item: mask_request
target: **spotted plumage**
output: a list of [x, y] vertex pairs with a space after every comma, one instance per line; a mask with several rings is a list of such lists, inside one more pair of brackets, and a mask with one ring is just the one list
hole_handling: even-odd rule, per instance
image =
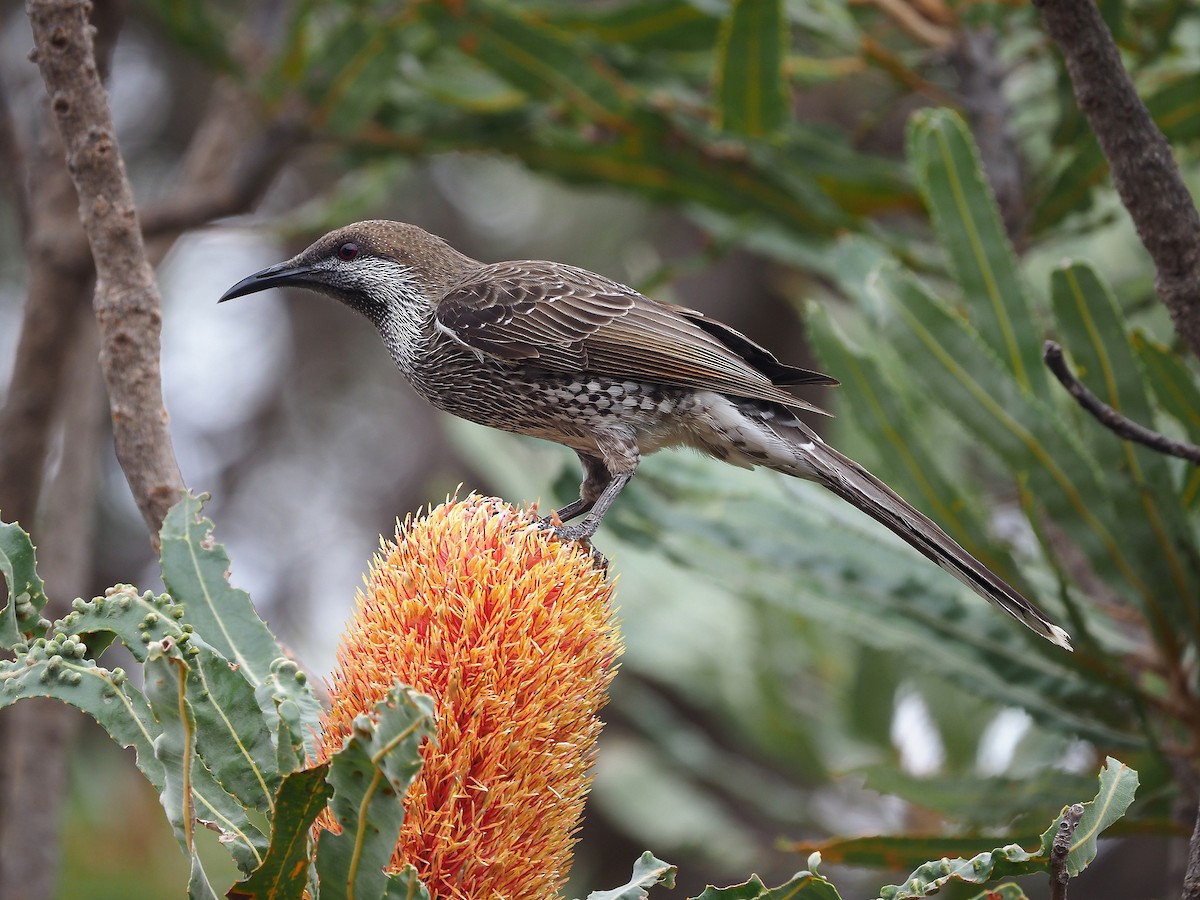
[[589, 539], [645, 455], [667, 447], [689, 446], [732, 464], [750, 468], [760, 465], [819, 483], [880, 522], [969, 587], [1053, 642], [1070, 649], [1067, 633], [869, 472], [825, 443], [796, 414], [822, 411], [786, 390], [801, 384], [837, 385], [830, 376], [782, 364], [773, 354], [730, 327], [687, 308], [658, 303], [629, 287], [583, 269], [547, 261], [479, 263], [414, 225], [372, 220], [333, 231], [294, 258], [244, 279], [223, 295], [221, 301], [277, 286], [299, 286], [328, 294], [372, 320], [398, 368], [431, 405], [476, 423], [558, 442], [576, 451], [584, 470], [579, 499], [557, 512], [563, 522], [583, 516], [579, 524], [556, 527], [565, 539]]

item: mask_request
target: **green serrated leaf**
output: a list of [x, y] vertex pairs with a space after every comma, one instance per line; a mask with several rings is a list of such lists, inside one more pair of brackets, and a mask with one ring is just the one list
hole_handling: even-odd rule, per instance
[[199, 516], [205, 497], [188, 496], [171, 508], [163, 523], [161, 560], [163, 581], [173, 598], [184, 604], [185, 614], [183, 621], [191, 624], [219, 653], [238, 665], [244, 676], [256, 687], [267, 678], [273, 660], [284, 655], [270, 632], [255, 610], [247, 593], [230, 585], [228, 581], [230, 562], [223, 546], [214, 542], [212, 521]]
[[753, 876], [743, 884], [725, 888], [708, 887], [693, 900], [794, 900], [840, 900], [840, 896], [830, 881], [812, 872], [804, 871], [796, 874], [786, 883], [776, 888], [767, 888], [757, 876]]
[[413, 866], [405, 864], [399, 872], [388, 874], [387, 889], [384, 896], [386, 900], [431, 900], [429, 891], [419, 879], [417, 871]]
[[0, 522], [0, 573], [7, 584], [8, 600], [0, 612], [0, 647], [11, 648], [17, 643], [45, 635], [46, 627], [38, 615], [47, 602], [42, 580], [36, 570], [35, 550], [28, 535], [19, 525]]
[[134, 749], [137, 767], [156, 789], [161, 790], [164, 780], [162, 768], [154, 753], [154, 742], [161, 731], [143, 694], [131, 685], [122, 669], [110, 671], [87, 659], [67, 658], [56, 648], [48, 652], [46, 643], [38, 641], [14, 660], [0, 661], [0, 710], [26, 697], [48, 697], [62, 701], [90, 715], [120, 746]]
[[1044, 870], [1048, 865], [1048, 858], [1024, 850], [1018, 845], [1013, 844], [987, 852], [980, 853], [969, 859], [942, 859], [926, 863], [913, 871], [903, 884], [883, 886], [877, 900], [915, 900], [936, 894], [951, 883], [984, 884], [995, 879], [1018, 876]]
[[921, 110], [912, 116], [908, 131], [908, 156], [937, 231], [939, 242], [946, 248], [972, 322], [982, 338], [1011, 373], [1021, 389], [1044, 399], [1049, 396], [1049, 387], [1041, 360], [1042, 336], [1018, 270], [1015, 255], [1004, 229], [996, 202], [984, 174], [979, 155], [965, 122], [950, 109]]
[[669, 888], [674, 888], [677, 868], [654, 857], [651, 852], [646, 851], [639, 858], [634, 866], [631, 880], [624, 885], [608, 891], [595, 891], [588, 894], [587, 900], [646, 900], [649, 888], [662, 884]]
[[784, 66], [788, 32], [785, 21], [782, 0], [734, 0], [729, 14], [722, 24], [717, 51], [716, 93], [720, 125], [723, 131], [755, 138], [773, 134], [787, 119], [789, 110], [787, 84]]
[[310, 860], [309, 838], [311, 825], [326, 805], [333, 790], [326, 780], [329, 764], [323, 763], [311, 768], [293, 772], [283, 780], [275, 797], [272, 834], [270, 844], [261, 864], [246, 878], [235, 885], [226, 895], [231, 900], [287, 900], [300, 896], [307, 884], [308, 864]]
[[184, 630], [184, 608], [167, 595], [139, 594], [127, 586], [121, 586], [91, 601], [76, 601], [72, 612], [54, 625], [54, 633], [60, 637], [113, 632], [139, 661], [145, 661], [150, 648], [165, 639], [191, 648], [188, 697], [197, 720], [196, 751], [222, 787], [251, 808], [268, 811], [279, 776], [273, 729], [264, 727], [263, 714], [256, 699], [255, 690], [242, 673], [198, 635]]
[[301, 767], [306, 759], [305, 736], [319, 732], [320, 718], [306, 718], [307, 699], [311, 693], [306, 674], [291, 660], [280, 658], [273, 663], [267, 681], [258, 689], [257, 698], [260, 708], [274, 710], [275, 716], [266, 716], [268, 728], [273, 734], [277, 752], [276, 768], [281, 775], [285, 775]]
[[825, 864], [896, 870], [913, 869], [931, 859], [962, 857], [971, 857], [1006, 843], [1032, 845], [1040, 840], [1036, 833], [1006, 836], [981, 835], [977, 837], [882, 835], [843, 839], [837, 838], [817, 843], [801, 842], [788, 847], [789, 851], [802, 855], [819, 852]]
[[[1071, 877], [1075, 877], [1093, 861], [1097, 854], [1097, 840], [1100, 834], [1122, 817], [1134, 799], [1138, 785], [1138, 775], [1136, 771], [1112, 757], [1107, 757], [1099, 776], [1099, 791], [1094, 799], [1084, 804], [1085, 811], [1073, 834], [1067, 862], [1067, 870]], [[1042, 834], [1041, 854], [1048, 860], [1061, 815]]]
[[972, 897], [971, 900], [1030, 900], [1019, 885], [1010, 882], [990, 888], [983, 892]]
[[[286, 655], [255, 610], [247, 593], [230, 585], [228, 578], [230, 563], [223, 546], [213, 540], [211, 520], [199, 516], [203, 498], [188, 496], [169, 510], [161, 534], [161, 560], [163, 580], [171, 596], [185, 608], [180, 624], [190, 624], [206, 643], [238, 668], [239, 673], [255, 690], [269, 678], [274, 661]], [[293, 694], [294, 701], [300, 706], [303, 721], [318, 721], [321, 714], [320, 704], [307, 684], [298, 684]], [[315, 754], [315, 737], [310, 733], [304, 735], [306, 753]], [[264, 714], [273, 715], [273, 708], [264, 708]]]
[[434, 737], [433, 700], [404, 686], [396, 686], [369, 714], [356, 717], [344, 747], [330, 758], [329, 782], [334, 792], [330, 808], [342, 831], [322, 831], [318, 841], [317, 866], [322, 900], [340, 900], [347, 897], [381, 897], [389, 881], [383, 870], [393, 855], [404, 816], [403, 795], [422, 765], [419, 750], [424, 739]]
[[226, 659], [194, 634], [188, 642], [190, 670], [187, 682], [189, 701], [197, 722], [196, 750], [219, 784], [248, 807], [268, 813], [281, 777], [277, 767], [277, 753], [271, 729], [264, 726], [264, 718], [254, 689]]
[[150, 645], [145, 666], [145, 692], [151, 708], [162, 729], [154, 742], [154, 754], [162, 765], [164, 777], [160, 800], [173, 830], [190, 863], [189, 897], [195, 900], [216, 900], [217, 896], [208, 881], [195, 850], [194, 839], [195, 819], [192, 792], [192, 779], [195, 760], [195, 743], [196, 723], [186, 696], [186, 682], [189, 668], [176, 644], [168, 639]]

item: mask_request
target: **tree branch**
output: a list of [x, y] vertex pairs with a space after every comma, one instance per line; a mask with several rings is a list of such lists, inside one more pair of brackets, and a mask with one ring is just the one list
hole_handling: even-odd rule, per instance
[[131, 191], [117, 144], [111, 115], [96, 66], [85, 0], [29, 0], [27, 8], [36, 44], [35, 54], [63, 140], [69, 169], [79, 197], [81, 219], [91, 248], [97, 275], [94, 307], [102, 341], [101, 361], [108, 387], [117, 455], [154, 543], [165, 514], [185, 487], [174, 454], [162, 398], [159, 358], [161, 341], [160, 298], [146, 254]]
[[1180, 174], [1165, 137], [1154, 123], [1123, 66], [1116, 46], [1093, 0], [1034, 0], [1047, 30], [1063, 54], [1079, 106], [1087, 118], [1110, 165], [1115, 187], [1156, 267], [1156, 290], [1169, 311], [1177, 331], [1195, 354], [1200, 355], [1200, 216]]
[[1053, 841], [1050, 860], [1051, 900], [1065, 900], [1067, 885], [1070, 877], [1066, 864], [1073, 835], [1085, 810], [1083, 805], [1075, 803], [1064, 814]]
[[1097, 421], [1123, 439], [1139, 443], [1161, 453], [1188, 460], [1200, 466], [1200, 447], [1171, 439], [1130, 420], [1103, 402], [1084, 385], [1078, 379], [1066, 364], [1061, 346], [1053, 341], [1045, 341], [1043, 357], [1047, 366], [1083, 409], [1090, 413]]

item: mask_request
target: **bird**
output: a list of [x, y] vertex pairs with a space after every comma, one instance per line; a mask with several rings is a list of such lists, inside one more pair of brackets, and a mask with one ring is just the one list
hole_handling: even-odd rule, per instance
[[411, 224], [376, 219], [339, 227], [287, 261], [263, 269], [234, 284], [218, 303], [273, 288], [303, 288], [330, 296], [372, 321], [399, 371], [423, 398], [437, 408], [476, 423], [565, 445], [578, 455], [583, 474], [578, 497], [547, 520], [563, 540], [589, 542], [616, 498], [634, 475], [642, 458], [663, 448], [688, 447], [742, 468], [763, 467], [818, 483], [880, 523], [975, 592], [1056, 645], [1071, 650], [1069, 633], [866, 469], [828, 444], [799, 417], [801, 413], [829, 414], [789, 391], [799, 385], [838, 385], [833, 377], [782, 363], [774, 354], [733, 328], [698, 311], [650, 299], [633, 288], [593, 272], [558, 262], [531, 260], [483, 263], [464, 255], [441, 238]]

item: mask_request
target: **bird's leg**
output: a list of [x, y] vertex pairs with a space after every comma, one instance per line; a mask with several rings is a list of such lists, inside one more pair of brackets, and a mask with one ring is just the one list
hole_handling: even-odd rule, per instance
[[585, 475], [580, 486], [580, 498], [559, 509], [556, 513], [559, 522], [566, 522], [591, 510], [611, 481], [613, 477], [600, 458], [577, 451]]
[[571, 541], [590, 540], [600, 525], [604, 515], [621, 491], [633, 476], [633, 471], [628, 472], [612, 474], [611, 479], [594, 503], [591, 509], [580, 523], [570, 526], [559, 526], [554, 529], [560, 538]]

